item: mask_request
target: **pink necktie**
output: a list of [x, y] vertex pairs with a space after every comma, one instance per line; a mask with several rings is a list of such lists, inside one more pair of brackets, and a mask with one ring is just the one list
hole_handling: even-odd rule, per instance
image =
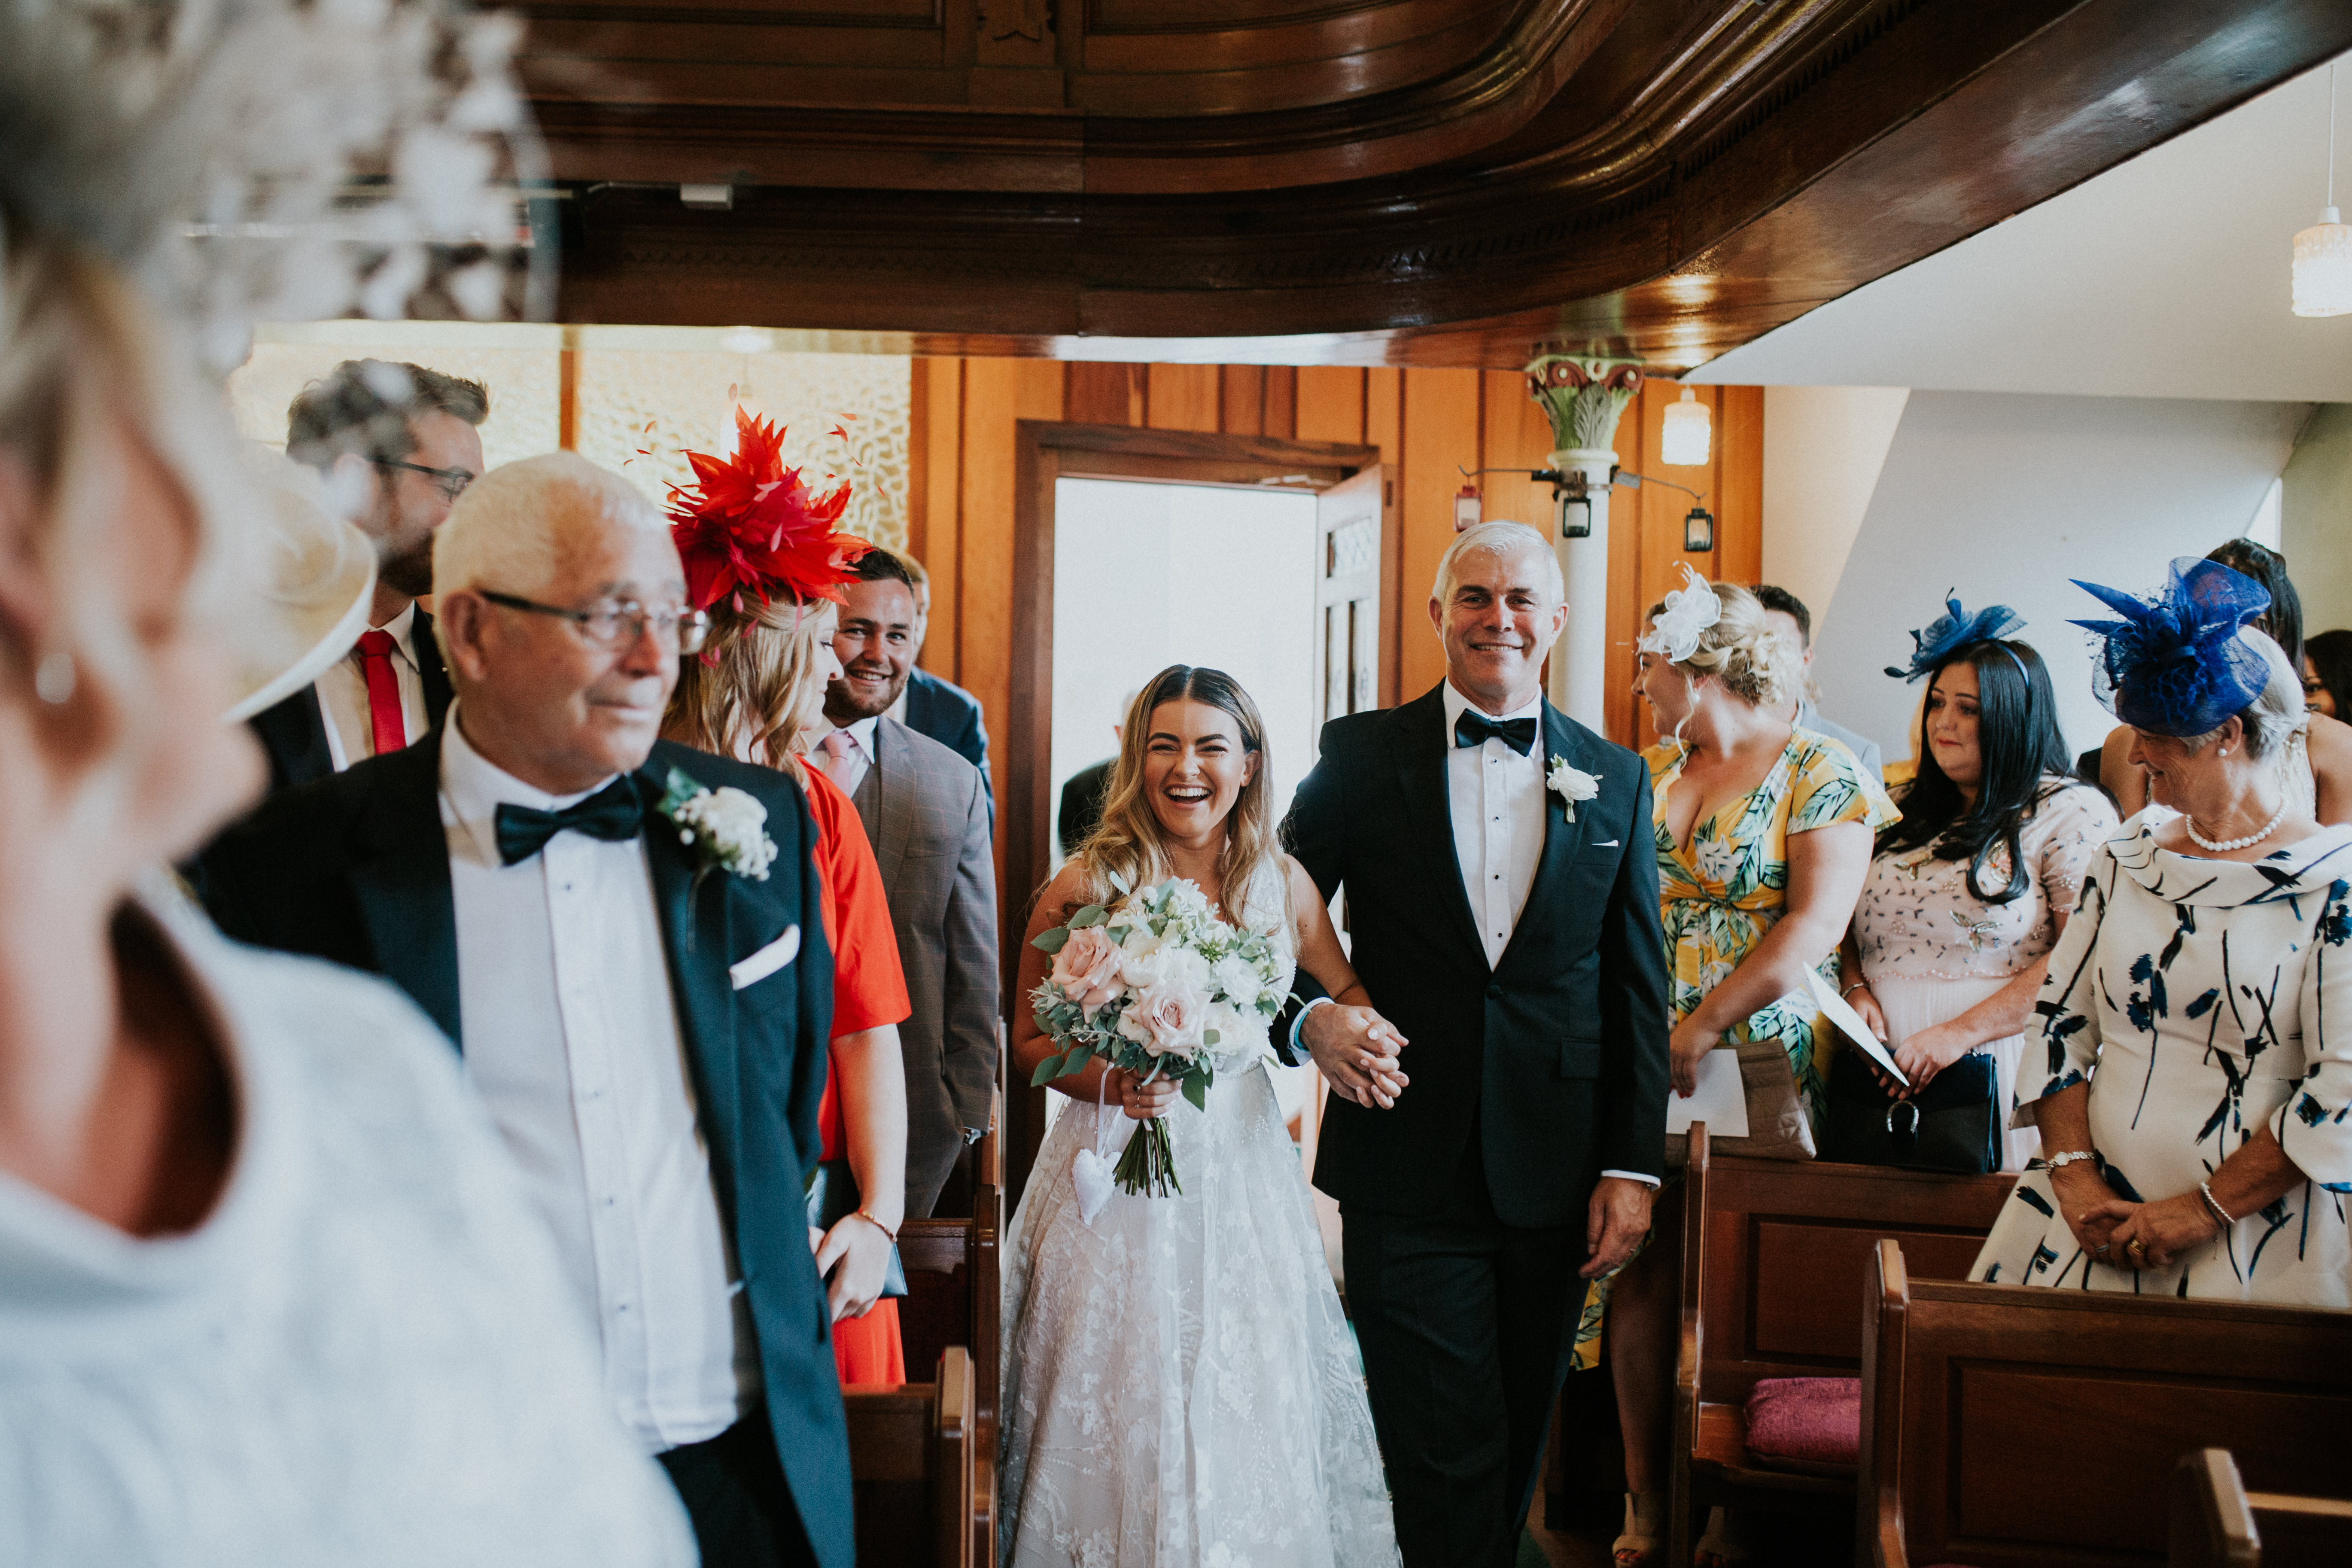
[[396, 644], [391, 634], [379, 628], [366, 631], [358, 639], [357, 649], [368, 694], [373, 736], [373, 755], [383, 755], [404, 749], [407, 743], [404, 716], [392, 656]]
[[849, 786], [849, 775], [857, 759], [857, 750], [854, 740], [845, 730], [836, 729], [828, 732], [820, 742], [820, 749], [824, 754], [822, 765], [829, 777], [846, 792]]

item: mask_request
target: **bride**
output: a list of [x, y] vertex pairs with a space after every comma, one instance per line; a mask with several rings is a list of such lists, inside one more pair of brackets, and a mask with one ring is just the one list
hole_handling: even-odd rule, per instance
[[[1361, 1568], [1398, 1563], [1388, 1496], [1354, 1345], [1328, 1270], [1309, 1194], [1264, 1064], [1265, 1038], [1223, 1058], [1202, 1112], [1171, 1087], [1095, 1063], [1051, 1086], [1070, 1097], [1044, 1144], [1007, 1239], [1000, 1557], [1013, 1568], [1062, 1563], [1076, 1568]], [[1367, 1002], [1307, 873], [1275, 846], [1264, 728], [1249, 695], [1222, 671], [1173, 665], [1152, 679], [1129, 709], [1100, 826], [1041, 893], [1026, 935], [1031, 941], [1082, 907], [1178, 876], [1195, 882], [1226, 921], [1273, 933], [1285, 959], [1284, 988], [1300, 964], [1344, 1005]], [[1160, 1198], [1114, 1191], [1088, 1223], [1073, 1187], [1073, 1159], [1088, 1147], [1113, 1160], [1141, 1119], [1166, 1116], [1181, 1193]], [[1023, 1005], [1013, 1010], [1015, 1084], [1055, 1051]], [[1025, 998], [1047, 976], [1051, 960], [1024, 940], [1019, 994]], [[1366, 1093], [1385, 1107], [1406, 1083], [1400, 1071], [1373, 1078]]]

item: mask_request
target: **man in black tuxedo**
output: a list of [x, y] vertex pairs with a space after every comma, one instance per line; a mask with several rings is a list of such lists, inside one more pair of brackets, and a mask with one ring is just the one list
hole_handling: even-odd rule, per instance
[[[1356, 963], [1379, 1013], [1312, 1000], [1294, 1031], [1335, 1088], [1322, 1123], [1314, 1182], [1341, 1204], [1348, 1290], [1408, 1568], [1507, 1568], [1514, 1560], [1553, 1403], [1566, 1371], [1584, 1280], [1625, 1263], [1644, 1236], [1663, 1163], [1670, 1015], [1646, 769], [1639, 758], [1559, 712], [1540, 698], [1540, 668], [1566, 621], [1559, 567], [1544, 536], [1522, 525], [1494, 522], [1462, 533], [1444, 558], [1429, 612], [1446, 649], [1447, 681], [1408, 705], [1331, 721], [1285, 825], [1286, 840], [1327, 896], [1345, 884]], [[1409, 1042], [1410, 1085], [1388, 1105], [1366, 1072], [1399, 1054], [1392, 1034]]]
[[377, 547], [377, 579], [366, 630], [350, 654], [313, 683], [252, 718], [250, 724], [268, 757], [271, 793], [329, 775], [363, 759], [412, 742], [440, 723], [451, 699], [451, 686], [426, 613], [415, 602], [432, 592], [432, 542], [459, 493], [484, 469], [479, 427], [488, 416], [488, 391], [481, 384], [407, 363], [348, 360], [297, 395], [289, 410], [288, 456], [320, 470], [331, 499], [343, 504]]
[[[850, 1567], [856, 1555], [845, 1416], [804, 1205], [803, 1179], [816, 1163], [833, 996], [810, 811], [785, 775], [656, 741], [681, 655], [700, 646], [701, 616], [685, 611], [680, 562], [657, 510], [621, 478], [564, 452], [503, 467], [469, 490], [436, 543], [444, 649], [457, 696], [447, 721], [423, 742], [277, 796], [205, 854], [202, 884], [215, 918], [234, 937], [380, 973], [404, 989], [457, 1044], [602, 1342], [616, 1415], [672, 1475], [710, 1568]], [[773, 846], [772, 864], [754, 866], [663, 811], [664, 795], [684, 774], [736, 823], [764, 816], [736, 840]]]

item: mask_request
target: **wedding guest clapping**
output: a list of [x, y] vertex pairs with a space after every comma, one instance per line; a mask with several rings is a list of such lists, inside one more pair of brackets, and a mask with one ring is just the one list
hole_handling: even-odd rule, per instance
[[[2114, 810], [2099, 789], [2074, 781], [2049, 675], [2036, 650], [2012, 635], [2021, 623], [2007, 605], [1968, 615], [1955, 599], [1946, 614], [1918, 634], [1909, 667], [1887, 674], [1927, 684], [1924, 745], [1914, 779], [1897, 795], [1903, 819], [1882, 831], [1841, 962], [1849, 1002], [1893, 1049], [1896, 1064], [1916, 1088], [1971, 1052], [1993, 1057], [1995, 1124], [2006, 1124], [2035, 996], [2094, 856], [2117, 826]], [[2020, 1170], [2038, 1147], [2031, 1128], [2007, 1133], [2001, 1169]]]
[[[693, 1551], [674, 1498], [611, 1419], [589, 1337], [541, 1226], [437, 1031], [390, 986], [324, 964], [234, 947], [146, 872], [189, 850], [262, 788], [262, 754], [230, 710], [230, 647], [289, 612], [287, 604], [232, 601], [236, 531], [294, 514], [243, 488], [219, 392], [184, 372], [177, 336], [106, 267], [11, 208], [0, 286], [0, 1561], [17, 1565], [441, 1563], [687, 1564]], [[373, 574], [358, 532], [313, 510], [313, 530], [277, 539], [278, 563], [321, 569], [289, 581], [316, 627], [355, 619]], [[428, 785], [421, 835], [439, 844]]]
[[2296, 668], [2274, 640], [2253, 626], [2270, 600], [2258, 583], [2210, 561], [2179, 559], [2159, 590], [2143, 596], [2082, 584], [2116, 615], [2084, 626], [2100, 640], [2098, 691], [2132, 733], [2131, 762], [2150, 778], [2156, 801], [2100, 847], [2037, 1002], [2042, 1046], [2021, 1072], [2016, 1121], [2039, 1128], [2042, 1152], [2021, 1175], [1972, 1268], [1970, 1278], [1994, 1283], [2352, 1307], [2352, 1237], [2342, 1196], [2352, 1182], [2352, 970], [2346, 951], [2352, 935], [2352, 826], [2321, 826], [2290, 793], [2294, 738], [2305, 717]]
[[383, 973], [410, 994], [455, 1043], [555, 1243], [571, 1290], [565, 1321], [588, 1321], [601, 1332], [610, 1406], [646, 1452], [658, 1455], [693, 1518], [705, 1564], [850, 1563], [854, 1556], [845, 1415], [824, 1331], [824, 1292], [799, 1215], [815, 1147], [832, 989], [820, 884], [809, 868], [815, 827], [797, 791], [771, 771], [657, 740], [681, 655], [698, 651], [706, 629], [662, 516], [628, 481], [567, 452], [505, 465], [468, 488], [435, 542], [439, 635], [457, 694], [448, 720], [428, 741], [279, 795], [206, 854], [207, 895], [224, 929], [249, 941]]
[[811, 1215], [819, 1274], [827, 1277], [835, 1368], [845, 1384], [907, 1382], [898, 1301], [885, 1294], [904, 1209], [908, 1118], [900, 1027], [913, 1011], [879, 866], [857, 811], [846, 793], [811, 762], [810, 744], [828, 730], [823, 712], [828, 683], [842, 672], [833, 644], [843, 586], [856, 576], [847, 561], [870, 547], [832, 527], [848, 500], [845, 488], [817, 497], [781, 458], [782, 428], [737, 410], [737, 447], [731, 458], [693, 454], [698, 482], [675, 497], [671, 525], [688, 572], [688, 601], [712, 616], [713, 636], [706, 655], [686, 665], [663, 721], [667, 739], [760, 765], [784, 776], [771, 782], [803, 795], [817, 828], [812, 847], [832, 966], [832, 1020], [815, 1159], [827, 1168], [817, 1213]]

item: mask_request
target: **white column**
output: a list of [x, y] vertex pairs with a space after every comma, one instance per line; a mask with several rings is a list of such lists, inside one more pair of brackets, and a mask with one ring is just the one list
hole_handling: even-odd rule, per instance
[[1549, 465], [1570, 476], [1582, 476], [1591, 502], [1591, 530], [1588, 538], [1556, 538], [1555, 546], [1563, 574], [1568, 616], [1564, 630], [1551, 654], [1549, 691], [1554, 706], [1597, 732], [1607, 733], [1604, 720], [1607, 639], [1610, 479], [1617, 458], [1610, 449], [1573, 448], [1551, 453]]

